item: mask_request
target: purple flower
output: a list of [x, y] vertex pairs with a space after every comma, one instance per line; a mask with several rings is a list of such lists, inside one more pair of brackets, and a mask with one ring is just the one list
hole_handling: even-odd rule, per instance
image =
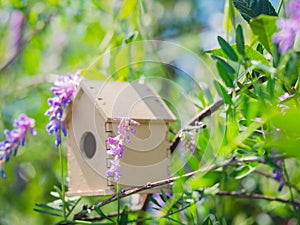
[[107, 176], [114, 177], [114, 179], [117, 183], [122, 175], [120, 171], [120, 160], [116, 155], [114, 159], [115, 160], [111, 160], [111, 166], [107, 172]]
[[280, 182], [278, 189], [279, 192], [281, 192], [281, 190], [282, 190], [285, 183], [283, 174], [282, 170], [283, 162], [284, 164], [284, 159], [276, 159], [275, 162], [280, 168], [281, 169], [273, 169], [273, 177], [276, 181]]
[[293, 47], [295, 40], [296, 35], [299, 30], [300, 32], [300, 0], [291, 0], [287, 6], [287, 10], [289, 15], [289, 18], [284, 19], [280, 19], [276, 22], [277, 27], [280, 31], [273, 36], [273, 42], [277, 44], [279, 44], [279, 52], [282, 54], [286, 52]]
[[106, 175], [112, 177], [114, 177], [115, 182], [118, 182], [120, 178], [122, 175], [120, 172], [120, 160], [123, 156], [124, 148], [123, 141], [124, 143], [125, 139], [128, 144], [130, 143], [130, 132], [132, 133], [136, 133], [136, 130], [131, 126], [134, 125], [140, 125], [140, 123], [131, 119], [127, 118], [114, 118], [114, 120], [120, 121], [118, 127], [118, 133], [116, 137], [109, 137], [107, 141], [108, 141], [110, 149], [107, 152], [113, 159], [110, 160], [111, 164], [111, 166], [107, 172]]
[[4, 133], [7, 139], [1, 142], [0, 143], [0, 172], [2, 177], [5, 178], [5, 174], [3, 170], [5, 161], [8, 162], [13, 152], [14, 157], [15, 156], [20, 145], [24, 146], [26, 142], [26, 139], [28, 131], [34, 136], [36, 132], [34, 128], [35, 124], [35, 120], [26, 116], [25, 114], [20, 114], [19, 119], [14, 121], [13, 125], [15, 129], [14, 129], [10, 131], [8, 130], [4, 130]]
[[289, 18], [287, 19], [279, 19], [276, 24], [277, 24], [278, 29], [280, 29], [280, 31], [273, 36], [273, 42], [277, 44], [279, 44], [279, 51], [280, 53], [284, 53], [286, 52], [293, 47], [295, 39], [297, 33], [300, 29], [300, 20], [295, 18]]
[[291, 18], [298, 18], [299, 20], [300, 16], [300, 0], [293, 0], [292, 2], [291, 0], [287, 7], [287, 11]]
[[66, 137], [67, 133], [64, 124], [63, 120], [62, 122], [63, 111], [71, 101], [72, 96], [74, 95], [78, 86], [81, 78], [80, 74], [80, 70], [74, 75], [68, 75], [63, 77], [59, 77], [57, 81], [53, 83], [55, 86], [50, 88], [50, 91], [56, 95], [52, 98], [48, 98], [48, 103], [50, 107], [44, 115], [49, 116], [49, 122], [46, 127], [46, 129], [50, 135], [54, 133], [56, 134], [55, 146], [58, 147], [61, 143], [61, 130]]
[[290, 94], [286, 92], [278, 98], [280, 99], [278, 100], [283, 101], [289, 98], [290, 96]]

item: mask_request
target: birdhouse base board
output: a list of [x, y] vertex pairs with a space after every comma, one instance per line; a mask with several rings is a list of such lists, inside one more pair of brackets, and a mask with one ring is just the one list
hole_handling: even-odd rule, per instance
[[66, 196], [70, 197], [77, 196], [107, 196], [115, 194], [116, 193], [112, 190], [106, 190], [98, 189], [100, 190], [90, 191], [70, 191], [66, 192]]
[[[113, 190], [115, 189], [106, 189], [108, 190], [98, 189], [100, 190], [82, 191], [70, 191], [66, 192], [66, 196], [70, 197], [75, 196], [108, 196], [116, 194], [117, 193]], [[140, 194], [148, 194], [159, 193], [161, 189], [162, 190], [165, 192], [172, 192], [172, 188], [170, 185], [166, 185], [166, 186], [155, 188], [148, 189], [138, 192]], [[135, 187], [127, 188], [121, 187], [121, 191], [126, 190], [132, 189]]]

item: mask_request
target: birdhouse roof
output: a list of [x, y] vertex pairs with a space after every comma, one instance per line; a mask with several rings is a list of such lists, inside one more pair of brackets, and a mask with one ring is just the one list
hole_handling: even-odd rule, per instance
[[86, 93], [95, 105], [96, 109], [100, 112], [105, 119], [110, 120], [116, 117], [127, 117], [138, 120], [162, 120], [171, 122], [176, 121], [176, 117], [174, 115], [165, 103], [155, 91], [155, 90], [146, 84], [123, 82], [109, 82], [89, 80], [82, 80], [79, 87]]

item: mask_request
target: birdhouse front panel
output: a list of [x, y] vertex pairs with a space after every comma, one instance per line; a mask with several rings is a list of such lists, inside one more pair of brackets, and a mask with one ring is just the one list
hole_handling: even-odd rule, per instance
[[[123, 175], [120, 180], [120, 184], [125, 188], [126, 187], [138, 186], [143, 185], [147, 183], [165, 179], [169, 176], [170, 159], [170, 155], [168, 133], [168, 128], [167, 124], [155, 122], [151, 123], [146, 121], [139, 124], [141, 125], [134, 128], [137, 130], [136, 134], [130, 134], [130, 144], [126, 144], [123, 156], [121, 162], [121, 172]], [[114, 124], [115, 129], [117, 129], [117, 124]]]
[[[169, 128], [169, 123], [175, 121], [175, 117], [163, 101], [151, 87], [145, 85], [130, 83], [108, 82], [90, 81], [86, 80], [81, 82], [79, 90], [74, 98], [70, 121], [68, 125], [68, 143], [69, 187], [68, 195], [108, 195], [114, 193], [116, 184], [113, 178], [106, 175], [107, 170], [110, 168], [111, 159], [107, 152], [109, 149], [107, 138], [117, 136], [118, 126], [118, 121], [114, 120], [115, 117], [128, 117], [140, 122], [140, 126], [135, 126], [136, 134], [130, 134], [130, 144], [125, 145], [123, 156], [120, 163], [122, 176], [120, 182], [122, 188], [129, 188], [143, 185], [147, 183], [169, 178], [170, 156], [168, 132]], [[152, 192], [156, 190], [149, 190]]]

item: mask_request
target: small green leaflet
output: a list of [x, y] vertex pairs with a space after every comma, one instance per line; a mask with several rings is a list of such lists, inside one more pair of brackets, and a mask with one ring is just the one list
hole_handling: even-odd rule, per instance
[[230, 95], [228, 94], [226, 90], [218, 81], [214, 80], [213, 83], [214, 81], [214, 86], [215, 86], [218, 93], [224, 100], [225, 103], [228, 104], [232, 104], [232, 100]]
[[245, 44], [244, 40], [243, 31], [241, 26], [240, 23], [237, 27], [236, 32], [236, 44], [238, 52], [242, 55], [246, 54], [245, 53]]
[[237, 55], [233, 49], [228, 42], [223, 39], [222, 37], [218, 36], [218, 38], [217, 36], [218, 42], [220, 46], [226, 55], [232, 60], [237, 62], [238, 61], [238, 57]]

